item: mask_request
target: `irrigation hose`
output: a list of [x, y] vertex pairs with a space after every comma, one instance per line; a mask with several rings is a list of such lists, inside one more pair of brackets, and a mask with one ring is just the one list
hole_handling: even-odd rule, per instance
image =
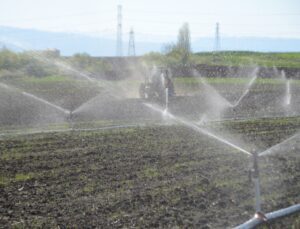
[[266, 219], [264, 219], [257, 217], [256, 216], [244, 223], [234, 228], [235, 229], [251, 229], [263, 224], [270, 222], [271, 222], [274, 220], [292, 215], [298, 213], [300, 213], [300, 204], [298, 204], [282, 209], [272, 212], [268, 213], [264, 215]]

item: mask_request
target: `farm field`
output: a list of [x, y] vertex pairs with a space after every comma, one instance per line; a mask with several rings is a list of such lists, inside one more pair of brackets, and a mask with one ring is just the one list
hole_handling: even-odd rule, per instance
[[23, 229], [111, 228], [222, 229], [300, 229], [300, 2], [295, 0], [277, 1], [249, 1], [233, 2], [216, 0], [208, 1], [58, 1], [18, 1], [17, 8], [14, 0], [3, 0], [0, 24], [0, 228]]
[[[26, 128], [26, 126], [40, 126], [48, 123], [63, 126], [68, 126], [66, 112], [74, 112], [74, 119], [79, 123], [90, 121], [104, 124], [141, 123], [161, 119], [143, 105], [144, 101], [139, 98], [138, 88], [142, 80], [128, 80], [112, 82], [100, 81], [98, 85], [84, 80], [74, 80], [61, 76], [53, 76], [40, 79], [32, 78], [1, 79], [2, 87], [0, 93], [1, 104], [0, 123], [2, 123], [2, 129]], [[280, 78], [270, 79], [256, 78], [251, 88], [247, 86], [251, 78], [247, 77], [233, 78], [205, 78], [204, 82], [198, 77], [174, 78], [176, 98], [170, 98], [170, 108], [172, 113], [195, 120], [200, 118], [201, 114], [208, 113], [213, 119], [218, 119], [221, 111], [219, 110], [220, 103], [236, 103], [246, 90], [249, 90], [234, 109], [229, 107], [226, 111], [222, 113], [222, 118], [239, 118], [280, 116], [296, 116], [299, 112], [300, 85], [299, 80], [290, 80], [291, 104], [288, 108], [285, 104], [287, 89], [287, 80]], [[33, 100], [31, 96], [23, 96], [23, 91], [61, 108], [51, 107], [41, 101]], [[210, 105], [216, 103], [215, 107]]]
[[254, 65], [272, 67], [276, 66], [277, 67], [299, 68], [300, 54], [299, 52], [281, 53], [264, 53], [256, 52], [228, 51], [219, 52], [217, 55], [209, 52], [207, 53], [199, 53], [195, 54], [195, 61], [198, 63], [212, 65], [237, 66], [242, 66], [254, 64]]
[[[0, 140], [0, 173], [1, 211], [0, 224], [9, 227], [74, 227], [166, 227], [225, 228], [237, 225], [252, 217], [254, 210], [254, 197], [252, 184], [248, 179], [250, 159], [237, 151], [219, 144], [215, 140], [194, 132], [182, 126], [163, 126], [135, 127], [110, 130], [39, 134], [5, 137]], [[298, 144], [297, 147], [260, 160], [263, 209], [267, 212], [299, 203], [300, 158]], [[255, 143], [264, 142], [262, 147], [266, 148], [291, 136], [300, 125], [299, 119], [271, 119], [251, 121], [227, 122], [222, 125], [241, 135]], [[296, 225], [297, 219], [293, 217], [281, 222], [277, 225]]]
[[[91, 82], [81, 79], [72, 79], [65, 76], [2, 78], [0, 94], [0, 207], [0, 225], [17, 228], [46, 227], [90, 227], [117, 228], [121, 227], [204, 228], [230, 228], [246, 221], [254, 215], [254, 188], [249, 176], [252, 159], [239, 151], [238, 147], [250, 151], [262, 152], [298, 133], [300, 124], [299, 114], [300, 83], [295, 79], [290, 80], [279, 74], [273, 78], [260, 78], [255, 75], [241, 77], [216, 78], [208, 77], [190, 77], [174, 78], [176, 96], [169, 98], [168, 111], [164, 112], [165, 100], [139, 99], [138, 88], [142, 80], [134, 79], [119, 81], [99, 81]], [[259, 160], [261, 178], [262, 206], [263, 212], [270, 212], [299, 203], [300, 173], [299, 141], [298, 137], [277, 149], [276, 153]], [[276, 228], [299, 224], [299, 213], [271, 224]], [[238, 148], [222, 143], [222, 139], [235, 144]], [[195, 131], [195, 126], [202, 128], [204, 132]], [[213, 138], [204, 131], [220, 137]]]

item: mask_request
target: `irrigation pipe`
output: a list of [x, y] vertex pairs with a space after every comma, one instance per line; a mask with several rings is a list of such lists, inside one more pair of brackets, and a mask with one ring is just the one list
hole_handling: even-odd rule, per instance
[[254, 217], [246, 222], [234, 228], [235, 229], [251, 229], [263, 224], [265, 224], [272, 221], [298, 213], [300, 213], [300, 204], [298, 204], [282, 209], [272, 212], [265, 214], [267, 220], [259, 219], [261, 218]]

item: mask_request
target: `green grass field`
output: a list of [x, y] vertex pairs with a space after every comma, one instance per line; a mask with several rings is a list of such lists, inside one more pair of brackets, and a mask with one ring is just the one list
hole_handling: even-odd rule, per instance
[[[204, 79], [206, 80], [206, 82], [210, 84], [247, 84], [251, 78], [250, 77], [246, 77], [242, 78], [243, 77], [236, 78], [232, 78], [230, 77], [226, 78], [216, 77], [218, 78], [209, 77]], [[175, 82], [179, 84], [199, 84], [199, 82], [201, 82], [199, 78], [191, 77], [179, 77], [175, 79]], [[260, 78], [256, 79], [256, 81], [257, 84], [271, 84], [271, 85], [275, 84], [275, 85], [279, 84], [283, 84], [286, 82], [285, 81], [280, 79], [264, 78]], [[300, 84], [300, 80], [293, 80], [293, 84], [297, 84], [298, 85]]]
[[264, 53], [254, 52], [228, 51], [224, 51], [216, 54], [212, 53], [198, 53], [193, 56], [195, 62], [199, 64], [217, 65], [232, 66], [255, 65], [267, 67], [274, 67], [272, 66], [281, 67], [296, 68], [300, 68], [300, 52], [290, 53]]

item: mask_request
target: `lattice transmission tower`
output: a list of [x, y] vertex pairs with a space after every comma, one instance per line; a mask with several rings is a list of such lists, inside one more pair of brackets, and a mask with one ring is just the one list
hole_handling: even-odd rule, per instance
[[216, 23], [215, 34], [215, 41], [214, 48], [214, 52], [216, 52], [220, 51], [221, 47], [220, 40], [220, 32], [219, 23]]
[[122, 42], [122, 5], [118, 5], [117, 10], [118, 8], [117, 23], [117, 37], [116, 52], [116, 56], [122, 56], [123, 54], [122, 49], [123, 51]]
[[128, 56], [134, 56], [136, 55], [135, 48], [135, 44], [134, 31], [132, 27], [129, 34], [129, 41], [128, 52]]

